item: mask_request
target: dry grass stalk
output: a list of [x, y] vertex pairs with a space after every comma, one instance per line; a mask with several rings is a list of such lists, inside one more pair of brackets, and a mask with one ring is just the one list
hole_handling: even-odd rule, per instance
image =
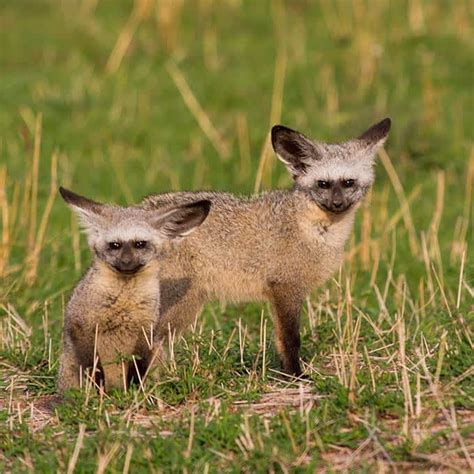
[[[273, 22], [274, 26], [275, 34], [277, 38], [277, 49], [274, 72], [274, 76], [270, 118], [270, 127], [280, 122], [283, 99], [287, 62], [288, 61], [284, 18], [285, 12], [282, 0], [278, 0], [272, 3]], [[272, 153], [270, 137], [268, 133], [261, 150], [254, 188], [254, 192], [260, 191], [263, 183], [269, 185], [271, 177], [271, 165], [270, 160]]]
[[417, 184], [408, 196], [406, 200], [394, 214], [390, 218], [388, 222], [384, 228], [382, 236], [389, 234], [395, 229], [399, 222], [407, 212], [409, 212], [410, 205], [417, 199], [420, 194], [422, 190], [422, 186]]
[[38, 114], [36, 118], [35, 125], [34, 148], [31, 169], [31, 189], [29, 223], [29, 227], [27, 241], [27, 250], [30, 254], [33, 251], [35, 244], [36, 221], [37, 217], [37, 205], [38, 183], [39, 165], [41, 149], [42, 127], [42, 115]]
[[82, 449], [86, 426], [82, 422], [79, 426], [79, 431], [74, 449], [71, 457], [68, 463], [67, 474], [73, 474], [79, 457], [80, 450]]
[[125, 153], [122, 147], [114, 147], [109, 157], [111, 165], [116, 177], [116, 181], [121, 191], [125, 198], [127, 204], [130, 205], [134, 202], [134, 197], [130, 187], [128, 181], [123, 165], [124, 161], [123, 157]]
[[466, 181], [465, 190], [464, 197], [465, 195], [464, 210], [463, 215], [468, 222], [471, 217], [472, 219], [472, 200], [474, 184], [474, 145], [471, 150], [468, 163], [468, 167], [466, 175]]
[[362, 266], [363, 270], [368, 270], [370, 263], [370, 257], [372, 224], [371, 211], [369, 206], [371, 199], [371, 194], [370, 192], [362, 207], [362, 223], [360, 245], [360, 259]]
[[212, 123], [208, 115], [198, 101], [192, 91], [182, 72], [178, 69], [177, 65], [172, 62], [168, 62], [166, 68], [179, 91], [186, 105], [198, 123], [200, 127], [211, 143], [219, 155], [221, 159], [225, 160], [229, 158], [230, 152], [229, 148]]
[[464, 251], [462, 255], [460, 268], [459, 279], [457, 295], [456, 302], [456, 309], [460, 308], [462, 292], [463, 285], [461, 284], [463, 283], [464, 267], [465, 263], [466, 251]]
[[10, 246], [10, 233], [9, 204], [8, 202], [6, 185], [7, 181], [7, 169], [5, 165], [0, 168], [0, 206], [2, 219], [2, 223], [0, 249], [0, 278], [6, 273], [11, 247]]
[[11, 304], [1, 305], [1, 309], [3, 310], [7, 317], [1, 319], [0, 336], [1, 347], [6, 350], [18, 350], [24, 353], [30, 345], [30, 339], [32, 332], [32, 328], [28, 325]]
[[406, 347], [406, 330], [403, 318], [403, 309], [397, 320], [397, 325], [399, 341], [399, 364], [401, 371], [403, 392], [405, 401], [405, 414], [403, 426], [403, 432], [407, 437], [409, 433], [408, 426], [409, 428], [409, 420], [414, 417], [414, 409], [407, 366]]
[[195, 409], [194, 404], [191, 408], [190, 413], [190, 424], [188, 441], [186, 449], [183, 454], [186, 459], [187, 459], [191, 456], [194, 437], [195, 415]]
[[474, 471], [474, 462], [465, 444], [463, 437], [460, 435], [455, 416], [452, 416], [446, 408], [441, 397], [441, 394], [430, 373], [426, 363], [426, 355], [418, 348], [416, 352], [421, 361], [421, 365], [425, 375], [425, 377], [429, 384], [430, 389], [440, 410], [451, 428], [470, 467], [471, 471]]
[[472, 226], [471, 224], [473, 217], [473, 205], [472, 200], [474, 184], [474, 147], [472, 147], [467, 165], [465, 190], [464, 197], [463, 215], [458, 218], [455, 225], [453, 238], [450, 255], [450, 260], [452, 264], [463, 255], [467, 250], [467, 236], [469, 229], [471, 229], [470, 233], [471, 241], [473, 236]]
[[98, 2], [98, 0], [82, 0], [81, 7], [81, 13], [85, 15], [89, 15], [93, 13], [95, 10], [97, 6]]
[[131, 460], [133, 452], [133, 446], [130, 442], [127, 446], [127, 448], [125, 456], [124, 464], [122, 472], [124, 474], [128, 474], [128, 473], [130, 469]]
[[32, 284], [36, 279], [40, 254], [44, 244], [45, 237], [50, 215], [57, 191], [58, 186], [57, 183], [57, 171], [58, 157], [57, 153], [53, 153], [51, 161], [50, 178], [50, 189], [47, 201], [43, 213], [33, 246], [26, 260], [26, 273], [25, 277], [28, 284]]
[[72, 243], [72, 247], [74, 259], [74, 267], [76, 272], [80, 272], [81, 268], [81, 263], [80, 240], [80, 235], [79, 226], [76, 217], [71, 212], [70, 217], [71, 227]]
[[236, 117], [236, 124], [240, 158], [238, 179], [240, 183], [246, 183], [250, 177], [251, 171], [251, 155], [248, 125], [247, 117], [245, 113], [238, 113]]
[[168, 53], [172, 53], [177, 47], [179, 20], [184, 1], [182, 0], [161, 0], [157, 2], [156, 13], [156, 18], [158, 27], [158, 31], [160, 38], [164, 44], [165, 48]]
[[354, 332], [352, 336], [351, 349], [352, 353], [350, 370], [349, 393], [349, 401], [353, 404], [356, 400], [357, 375], [359, 356], [357, 348], [359, 340], [360, 331], [362, 318], [360, 313], [356, 321]]
[[422, 254], [426, 272], [427, 278], [427, 284], [430, 295], [430, 301], [432, 306], [434, 307], [436, 306], [435, 295], [434, 285], [432, 277], [431, 267], [432, 263], [430, 259], [425, 236], [423, 232], [421, 235]]
[[120, 449], [121, 447], [120, 442], [115, 442], [109, 450], [105, 452], [99, 452], [98, 454], [97, 467], [96, 474], [102, 474], [106, 472], [107, 467]]
[[408, 7], [408, 13], [409, 25], [412, 31], [416, 34], [422, 34], [425, 29], [425, 15], [423, 5], [421, 0], [410, 0]]
[[331, 64], [324, 64], [321, 69], [321, 89], [325, 96], [325, 107], [326, 113], [330, 122], [337, 122], [337, 115], [339, 111], [339, 102], [340, 102], [334, 68]]
[[419, 256], [419, 247], [416, 232], [411, 214], [409, 205], [407, 201], [403, 187], [396, 171], [387, 152], [383, 148], [379, 150], [379, 155], [382, 163], [387, 173], [403, 210], [404, 211], [403, 216], [404, 222], [409, 235], [409, 242], [411, 251], [414, 256]]
[[437, 188], [435, 209], [433, 215], [429, 229], [429, 240], [434, 237], [438, 235], [444, 205], [445, 193], [445, 172], [441, 170], [437, 172]]
[[133, 9], [124, 27], [121, 31], [118, 37], [115, 45], [110, 55], [106, 64], [106, 72], [110, 74], [115, 74], [118, 70], [138, 28], [140, 24], [149, 14], [154, 2], [153, 0], [135, 0]]

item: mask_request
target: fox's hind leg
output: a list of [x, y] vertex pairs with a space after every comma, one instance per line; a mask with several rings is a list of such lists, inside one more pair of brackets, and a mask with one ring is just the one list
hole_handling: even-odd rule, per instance
[[269, 286], [270, 288], [270, 299], [275, 332], [276, 347], [281, 359], [283, 370], [290, 375], [298, 376], [302, 373], [299, 359], [300, 341], [300, 313], [302, 306], [303, 299], [296, 290], [289, 285], [271, 282]]

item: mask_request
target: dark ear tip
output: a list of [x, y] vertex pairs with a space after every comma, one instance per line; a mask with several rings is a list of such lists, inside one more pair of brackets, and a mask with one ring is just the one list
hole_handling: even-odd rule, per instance
[[380, 129], [385, 133], [388, 133], [391, 128], [392, 122], [391, 118], [389, 117], [387, 117], [385, 118], [379, 122]]
[[385, 139], [391, 127], [392, 122], [390, 118], [388, 116], [382, 120], [378, 122], [367, 130], [360, 136], [359, 135], [359, 140], [370, 142], [376, 142]]
[[59, 191], [63, 199], [67, 202], [69, 202], [74, 195], [74, 193], [73, 193], [67, 189], [61, 186], [59, 187]]
[[207, 216], [210, 211], [212, 204], [213, 203], [209, 200], [200, 200], [202, 201], [198, 201], [200, 207], [203, 211], [204, 215]]
[[193, 209], [202, 211], [203, 217], [207, 217], [207, 216], [210, 211], [210, 210], [212, 203], [210, 200], [200, 200], [192, 203], [188, 205], [188, 208], [192, 208]]
[[288, 127], [278, 124], [279, 125], [274, 125], [271, 130], [271, 141], [274, 148], [279, 139], [281, 139], [283, 134], [289, 134], [296, 133], [295, 131]]
[[282, 125], [274, 125], [271, 129], [271, 138], [272, 144], [274, 144], [276, 139], [279, 134], [284, 128]]
[[61, 186], [60, 185], [59, 190], [62, 197], [67, 204], [77, 207], [93, 209], [95, 213], [100, 214], [102, 210], [103, 205], [97, 202], [84, 197], [73, 192]]
[[272, 127], [271, 132], [272, 136], [276, 134], [278, 134], [282, 132], [295, 132], [294, 130], [290, 128], [280, 124], [278, 124], [273, 126]]

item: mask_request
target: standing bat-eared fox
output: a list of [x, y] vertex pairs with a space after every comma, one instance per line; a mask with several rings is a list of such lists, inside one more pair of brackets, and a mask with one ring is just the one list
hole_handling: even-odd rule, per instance
[[207, 218], [211, 203], [207, 200], [191, 201], [163, 210], [149, 210], [100, 204], [60, 187], [61, 196], [78, 215], [87, 235], [89, 245], [93, 252], [92, 265], [74, 289], [66, 308], [63, 343], [58, 382], [59, 392], [80, 387], [82, 377], [94, 366], [98, 369], [94, 377], [99, 383], [103, 382], [106, 391], [116, 388], [126, 387], [129, 381], [143, 376], [157, 365], [160, 348], [154, 342], [154, 333], [159, 315], [159, 288], [160, 256], [164, 242], [171, 240], [177, 241], [189, 234]]
[[164, 245], [170, 248], [160, 266], [160, 312], [155, 338], [165, 340], [170, 333], [179, 332], [191, 323], [205, 302], [217, 299], [234, 302], [255, 301], [270, 301], [276, 337], [276, 345], [285, 372], [297, 376], [301, 374], [299, 355], [300, 342], [299, 317], [303, 301], [312, 289], [326, 281], [341, 263], [344, 246], [352, 229], [356, 210], [374, 181], [373, 167], [377, 150], [386, 140], [392, 122], [388, 117], [370, 128], [357, 138], [336, 144], [317, 143], [298, 132], [280, 125], [274, 126], [271, 132], [272, 145], [279, 159], [286, 165], [294, 180], [293, 189], [271, 191], [252, 197], [238, 197], [228, 193], [206, 192], [177, 192], [153, 195], [145, 199], [140, 206], [143, 210], [165, 210], [172, 206], [185, 205], [197, 200], [209, 200], [212, 204], [209, 216], [195, 232], [176, 246], [172, 241]]

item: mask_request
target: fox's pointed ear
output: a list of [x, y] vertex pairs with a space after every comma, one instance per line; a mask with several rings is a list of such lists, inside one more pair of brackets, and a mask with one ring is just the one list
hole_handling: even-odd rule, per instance
[[209, 213], [212, 203], [208, 200], [202, 200], [174, 208], [164, 214], [159, 215], [151, 224], [167, 239], [173, 239], [187, 236], [203, 223]]
[[281, 125], [274, 125], [271, 131], [271, 138], [273, 149], [278, 157], [287, 167], [294, 177], [304, 174], [310, 166], [312, 161], [317, 160], [321, 157], [320, 151], [315, 143], [301, 133]]
[[366, 148], [374, 153], [386, 140], [391, 127], [391, 119], [387, 117], [369, 128], [356, 139], [361, 147]]
[[105, 205], [79, 195], [62, 187], [59, 188], [60, 193], [64, 200], [78, 216], [83, 227], [88, 233], [99, 224], [101, 218], [104, 214], [105, 209]]

